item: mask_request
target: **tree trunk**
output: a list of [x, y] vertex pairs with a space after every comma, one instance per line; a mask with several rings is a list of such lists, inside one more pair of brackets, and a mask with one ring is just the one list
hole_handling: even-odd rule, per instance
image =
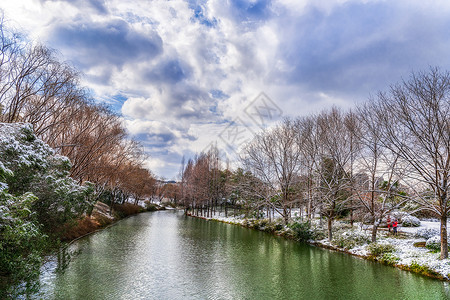
[[284, 221], [285, 225], [287, 225], [289, 220], [288, 212], [286, 208], [286, 206], [284, 206], [283, 209], [283, 213]]
[[350, 200], [350, 224], [353, 229], [354, 222], [353, 215], [353, 202], [354, 201]]
[[327, 219], [328, 223], [328, 238], [331, 243], [332, 240], [332, 223], [333, 219], [331, 217]]
[[374, 219], [372, 231], [371, 242], [374, 243], [375, 243], [377, 238], [377, 234], [378, 226], [376, 220]]
[[448, 258], [448, 251], [447, 232], [447, 217], [446, 213], [443, 213], [441, 216], [440, 237], [441, 235], [441, 253], [440, 257], [441, 259], [445, 259]]

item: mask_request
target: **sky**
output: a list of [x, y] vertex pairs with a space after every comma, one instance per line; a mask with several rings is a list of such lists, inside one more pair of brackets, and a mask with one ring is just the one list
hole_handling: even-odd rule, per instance
[[130, 136], [141, 142], [149, 156], [146, 165], [157, 175], [169, 179], [177, 179], [183, 155], [186, 160], [216, 144], [221, 150], [222, 159], [234, 164], [242, 147], [255, 134], [279, 122], [282, 118], [308, 115], [333, 106], [349, 109], [366, 100], [415, 72], [437, 66], [445, 70], [450, 70], [450, 1], [417, 1], [413, 0], [381, 1], [259, 0], [175, 0], [171, 1], [155, 0], [1, 0], [0, 5], [9, 26], [26, 34], [31, 41], [44, 44], [59, 51], [61, 57], [83, 73], [82, 84], [88, 87], [97, 101], [109, 104], [113, 110], [121, 114]]

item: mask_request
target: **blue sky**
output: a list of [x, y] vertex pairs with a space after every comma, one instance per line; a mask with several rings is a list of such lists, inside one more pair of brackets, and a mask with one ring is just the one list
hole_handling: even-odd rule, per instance
[[244, 111], [262, 91], [282, 111], [266, 125], [276, 122], [278, 117], [306, 115], [334, 105], [344, 108], [349, 108], [410, 75], [411, 71], [423, 70], [433, 65], [450, 70], [450, 4], [446, 1], [418, 1], [410, 0], [388, 1], [336, 1], [282, 0], [278, 1], [208, 0], [189, 1], [101, 0], [1, 0], [0, 5], [10, 25], [27, 33], [31, 40], [44, 43], [58, 50], [64, 58], [84, 73], [83, 84], [90, 88], [98, 101], [106, 102], [123, 115], [123, 122], [132, 136], [141, 141], [150, 157], [146, 164], [157, 174], [171, 180], [177, 176], [182, 156], [190, 157], [217, 141], [219, 147], [227, 149], [231, 161], [235, 156], [223, 140], [224, 131], [238, 123], [249, 137], [260, 129]]

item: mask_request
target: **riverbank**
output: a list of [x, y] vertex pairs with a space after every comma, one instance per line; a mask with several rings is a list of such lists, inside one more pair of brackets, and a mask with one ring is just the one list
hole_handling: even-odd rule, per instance
[[[441, 260], [439, 251], [429, 249], [424, 246], [426, 242], [429, 234], [435, 230], [439, 223], [435, 222], [422, 222], [426, 224], [419, 227], [405, 228], [401, 228], [396, 236], [386, 230], [382, 229], [378, 230], [377, 243], [370, 243], [371, 228], [368, 226], [357, 224], [352, 227], [344, 222], [335, 221], [333, 232], [334, 237], [332, 242], [329, 242], [325, 235], [326, 230], [318, 219], [314, 219], [308, 231], [317, 238], [304, 241], [315, 246], [335, 251], [343, 252], [360, 258], [379, 262], [390, 266], [446, 281], [450, 281], [450, 259]], [[226, 217], [219, 214], [209, 218], [193, 215], [190, 216], [232, 224], [267, 232], [291, 239], [298, 240], [298, 236], [291, 226], [284, 226], [281, 219], [277, 219], [271, 222], [267, 219], [247, 219], [242, 216], [236, 216]]]
[[112, 210], [110, 206], [102, 202], [97, 202], [94, 207], [90, 216], [86, 216], [76, 221], [76, 224], [71, 224], [62, 229], [61, 240], [65, 242], [71, 242], [78, 239], [103, 229], [111, 225], [120, 220], [143, 212], [152, 211], [165, 210], [166, 207], [153, 203], [144, 208], [142, 206], [129, 203], [115, 205]]

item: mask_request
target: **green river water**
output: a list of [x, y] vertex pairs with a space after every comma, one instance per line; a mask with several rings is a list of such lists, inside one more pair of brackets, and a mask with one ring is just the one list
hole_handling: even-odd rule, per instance
[[244, 299], [447, 299], [450, 294], [448, 283], [432, 279], [347, 255], [298, 243], [268, 234], [238, 226], [188, 217], [177, 211], [162, 211], [142, 214], [120, 221], [113, 226], [72, 243], [71, 251], [78, 251], [64, 271], [55, 273], [56, 259], [46, 265], [41, 276], [42, 288], [39, 298], [50, 299]]

